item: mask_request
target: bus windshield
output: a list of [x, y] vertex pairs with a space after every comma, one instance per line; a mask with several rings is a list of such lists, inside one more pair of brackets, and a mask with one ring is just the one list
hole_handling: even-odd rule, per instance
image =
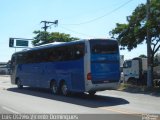
[[119, 52], [118, 51], [118, 43], [116, 41], [106, 40], [91, 40], [90, 43], [91, 49], [91, 53], [94, 54], [111, 54]]

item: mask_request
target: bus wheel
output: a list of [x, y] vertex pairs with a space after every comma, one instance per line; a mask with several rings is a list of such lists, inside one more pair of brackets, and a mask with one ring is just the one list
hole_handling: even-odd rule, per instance
[[63, 84], [61, 86], [61, 91], [64, 96], [68, 96], [69, 94], [68, 87], [64, 81]]
[[93, 91], [89, 92], [90, 97], [91, 96], [94, 96], [96, 92], [97, 91]]
[[58, 94], [58, 87], [55, 81], [51, 83], [51, 92], [54, 94]]
[[22, 82], [19, 78], [17, 81], [17, 87], [20, 89], [24, 88], [23, 87]]

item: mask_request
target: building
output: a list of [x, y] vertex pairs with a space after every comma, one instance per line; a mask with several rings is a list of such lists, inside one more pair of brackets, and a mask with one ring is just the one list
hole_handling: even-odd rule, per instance
[[9, 67], [7, 63], [8, 62], [0, 62], [0, 75], [8, 75], [9, 73], [10, 68]]

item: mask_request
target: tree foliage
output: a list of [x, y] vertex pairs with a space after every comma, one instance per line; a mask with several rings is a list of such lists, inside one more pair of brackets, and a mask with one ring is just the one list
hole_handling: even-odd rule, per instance
[[142, 54], [138, 57], [143, 58], [147, 58], [147, 56], [143, 54]]
[[127, 17], [127, 22], [128, 23], [124, 24], [117, 23], [115, 28], [111, 31], [110, 30], [110, 35], [118, 40], [120, 45], [123, 47], [128, 49], [129, 51], [137, 47], [138, 44], [142, 44], [146, 39], [147, 33], [147, 26], [150, 30], [151, 44], [150, 48], [152, 52], [152, 58], [154, 57], [155, 53], [159, 50], [160, 46], [160, 0], [151, 0], [150, 9], [150, 18], [148, 22], [146, 17], [147, 11], [146, 13], [147, 5], [145, 4], [141, 4], [137, 7], [135, 9], [131, 15]]
[[56, 32], [50, 32], [52, 33], [41, 31], [34, 31], [33, 33], [37, 35], [33, 38], [36, 39], [32, 41], [32, 43], [35, 47], [36, 46], [49, 43], [56, 42], [67, 42], [72, 41], [80, 39], [78, 38], [72, 37], [68, 34]]

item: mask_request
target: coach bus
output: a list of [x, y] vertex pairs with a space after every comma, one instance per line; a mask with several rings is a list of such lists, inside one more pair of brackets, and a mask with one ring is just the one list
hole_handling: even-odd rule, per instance
[[23, 88], [21, 87], [26, 86], [44, 88], [50, 88], [53, 94], [62, 93], [60, 94], [67, 95], [72, 92], [81, 92], [79, 93], [85, 92], [91, 94], [89, 95], [94, 95], [98, 91], [108, 90], [111, 89], [116, 89], [120, 78], [120, 68], [119, 49], [118, 44], [116, 40], [104, 39], [87, 39], [81, 40], [71, 42], [59, 43], [56, 44], [52, 43], [45, 45], [40, 46], [17, 52], [12, 55], [11, 62], [11, 83], [16, 84], [18, 88]]

